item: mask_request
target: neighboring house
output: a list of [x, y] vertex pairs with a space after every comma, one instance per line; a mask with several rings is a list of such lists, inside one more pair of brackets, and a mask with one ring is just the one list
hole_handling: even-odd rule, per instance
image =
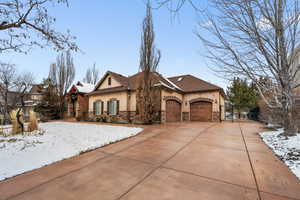
[[78, 83], [72, 85], [68, 91], [67, 96], [68, 107], [67, 112], [68, 117], [74, 117], [82, 119], [84, 119], [87, 117], [88, 109], [88, 96], [85, 95], [93, 91], [95, 86], [92, 84], [85, 83], [80, 81], [76, 82]]
[[[21, 106], [21, 101], [20, 97], [21, 93], [14, 91], [9, 91], [7, 94], [8, 109], [11, 110], [17, 108]], [[30, 99], [30, 94], [28, 93], [26, 93], [24, 97], [24, 105], [25, 103], [24, 109], [23, 111], [25, 120], [27, 120], [28, 119], [30, 110], [32, 110], [34, 105], [33, 106], [33, 102]], [[5, 103], [4, 96], [2, 95], [0, 95], [0, 112], [3, 113], [3, 107]], [[3, 118], [2, 114], [1, 116], [1, 120]]]
[[[190, 75], [183, 75], [169, 78], [165, 78], [158, 73], [151, 73], [155, 83], [155, 87], [158, 87], [160, 92], [157, 104], [159, 105], [159, 110], [157, 113], [159, 121], [164, 122], [189, 121], [219, 121], [224, 120], [225, 115], [224, 100], [225, 94], [222, 88]], [[136, 120], [137, 112], [137, 104], [136, 91], [143, 76], [143, 72], [127, 77], [113, 72], [108, 71], [98, 83], [95, 87], [93, 91], [87, 94], [88, 98], [88, 102], [89, 120], [96, 120], [105, 119], [106, 121], [133, 122]]]
[[29, 92], [30, 98], [30, 100], [35, 101], [33, 102], [37, 103], [41, 101], [43, 97], [43, 93], [45, 89], [43, 84], [33, 84]]

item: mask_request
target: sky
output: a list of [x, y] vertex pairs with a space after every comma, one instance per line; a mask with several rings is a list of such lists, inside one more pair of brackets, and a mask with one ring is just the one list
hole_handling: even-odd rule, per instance
[[[57, 20], [55, 25], [58, 31], [65, 32], [68, 28], [76, 38], [76, 42], [81, 51], [72, 53], [76, 70], [76, 80], [82, 80], [88, 67], [91, 67], [95, 62], [102, 76], [108, 70], [125, 75], [131, 75], [137, 72], [139, 67], [139, 51], [141, 39], [142, 22], [146, 11], [145, 4], [145, 0], [91, 0], [87, 1], [77, 0], [71, 0], [69, 7], [63, 6], [58, 6], [49, 8], [50, 15], [55, 16]], [[228, 83], [216, 75], [209, 67], [208, 60], [205, 58], [206, 52], [205, 48], [195, 34], [195, 31], [203, 32], [199, 28], [199, 18], [193, 8], [187, 4], [181, 10], [178, 16], [173, 17], [166, 7], [153, 10], [153, 14], [154, 28], [156, 36], [155, 42], [157, 47], [161, 50], [162, 56], [159, 66], [159, 73], [166, 77], [181, 75], [186, 74], [191, 74], [217, 85], [226, 89]], [[35, 77], [35, 82], [39, 82], [48, 75], [50, 64], [54, 62], [58, 53], [50, 48], [35, 48], [26, 54], [11, 52], [7, 52], [0, 54], [0, 61], [15, 64], [20, 72], [27, 71], [32, 72]]]

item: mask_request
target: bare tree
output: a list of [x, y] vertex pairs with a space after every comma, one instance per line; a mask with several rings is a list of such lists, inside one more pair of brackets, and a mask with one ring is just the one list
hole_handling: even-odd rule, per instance
[[140, 65], [139, 67], [143, 74], [142, 79], [139, 86], [137, 95], [139, 100], [138, 99], [139, 112], [140, 120], [146, 123], [150, 123], [153, 121], [155, 102], [155, 92], [153, 75], [156, 71], [161, 58], [161, 54], [159, 50], [157, 50], [154, 43], [155, 35], [153, 28], [153, 24], [151, 8], [150, 2], [148, 0], [147, 7], [147, 11], [146, 16], [143, 22], [143, 29], [141, 41], [140, 54]]
[[[300, 18], [299, 5], [299, 1], [273, 0], [252, 0], [248, 1], [240, 0], [211, 0], [212, 6], [211, 13], [206, 12], [202, 13], [206, 21], [205, 25], [201, 23], [201, 29], [205, 29], [208, 33], [209, 37], [203, 35], [199, 33], [197, 34], [207, 48], [209, 53], [208, 58], [212, 61], [213, 69], [224, 77], [231, 78], [235, 76], [245, 77], [253, 81], [256, 85], [262, 99], [271, 110], [280, 110], [282, 121], [286, 135], [295, 135], [297, 132], [297, 120], [295, 104], [295, 92], [300, 86], [298, 80], [300, 65], [295, 62], [298, 52], [297, 47], [299, 44], [299, 22]], [[169, 9], [174, 12], [178, 12], [186, 2], [191, 3], [189, 0], [156, 0], [161, 5], [169, 5], [177, 1], [175, 9]], [[269, 82], [260, 81], [267, 78]]]
[[0, 53], [7, 50], [12, 50], [25, 53], [33, 46], [37, 46], [42, 48], [46, 46], [52, 46], [56, 50], [70, 49], [75, 50], [79, 49], [73, 41], [76, 37], [71, 36], [69, 30], [65, 33], [60, 33], [53, 27], [56, 20], [55, 18], [49, 15], [48, 7], [57, 4], [63, 4], [68, 5], [68, 0], [4, 0], [0, 2], [0, 31], [1, 35], [0, 44]]
[[204, 8], [203, 3], [202, 1], [192, 0], [154, 0], [156, 6], [153, 8], [159, 8], [165, 6], [169, 9], [168, 10], [172, 12], [173, 13], [177, 13], [182, 9], [185, 4], [189, 4], [195, 11], [203, 12], [205, 7]]
[[56, 86], [57, 93], [59, 97], [60, 111], [60, 117], [63, 118], [63, 116], [65, 109], [65, 99], [67, 92], [67, 91], [72, 84], [74, 80], [75, 76], [75, 69], [72, 56], [71, 55], [70, 51], [66, 51], [68, 52], [64, 52], [57, 56], [57, 58], [56, 63], [51, 64], [50, 66], [49, 79], [54, 83], [52, 84]]
[[16, 69], [14, 65], [5, 63], [0, 63], [0, 92], [1, 100], [3, 101], [0, 101], [1, 107], [4, 109], [0, 111], [3, 113], [4, 121], [3, 119], [4, 124], [8, 123], [9, 121], [9, 92], [13, 89], [15, 85], [16, 75]]
[[[269, 107], [273, 109], [280, 109], [282, 116], [284, 129], [286, 135], [296, 135], [297, 129], [295, 103], [295, 90], [300, 86], [297, 77], [300, 67], [299, 65], [294, 65], [295, 57], [295, 50], [299, 42], [299, 1], [269, 0], [253, 0], [249, 1], [237, 0], [212, 0], [213, 4], [217, 10], [217, 16], [207, 14], [207, 19], [210, 23], [210, 26], [201, 27], [207, 30], [210, 35], [209, 39], [200, 34], [198, 36], [208, 48], [209, 54], [208, 56], [214, 65], [214, 70], [227, 76], [227, 77], [238, 76], [246, 77], [255, 83], [262, 98]], [[273, 84], [264, 84], [260, 80], [265, 77], [270, 80]], [[264, 94], [269, 94], [272, 90], [272, 98], [266, 98]]]
[[83, 80], [83, 81], [87, 83], [94, 84], [94, 85], [98, 82], [99, 76], [99, 71], [96, 67], [96, 63], [95, 62], [92, 68], [88, 68], [86, 72], [86, 74]]

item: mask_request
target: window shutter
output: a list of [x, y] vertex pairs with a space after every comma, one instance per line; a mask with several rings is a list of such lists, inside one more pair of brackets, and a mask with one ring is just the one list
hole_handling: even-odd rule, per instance
[[93, 102], [93, 113], [95, 116], [96, 112], [96, 102]]
[[110, 114], [109, 109], [109, 103], [111, 102], [107, 101], [107, 114]]
[[116, 108], [117, 106], [116, 110], [116, 113], [118, 116], [119, 112], [119, 100], [117, 100], [117, 101], [116, 104], [117, 102]]
[[104, 108], [104, 103], [105, 102], [101, 101], [101, 114], [103, 114]]

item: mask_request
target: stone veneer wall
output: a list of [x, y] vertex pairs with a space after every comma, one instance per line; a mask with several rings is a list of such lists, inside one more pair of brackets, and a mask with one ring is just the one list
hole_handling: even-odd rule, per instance
[[182, 121], [189, 121], [190, 120], [189, 117], [189, 112], [182, 112]]
[[[220, 112], [213, 112], [213, 116], [212, 121], [215, 122], [220, 122]], [[182, 112], [182, 121], [190, 121], [189, 116], [190, 113], [188, 112]], [[166, 113], [167, 112], [163, 111], [161, 113], [161, 122], [166, 122]]]
[[[96, 116], [92, 113], [94, 112], [89, 112], [89, 120], [92, 121], [100, 121], [109, 122], [124, 123], [128, 123], [135, 122], [136, 118], [136, 112], [134, 111], [120, 111], [118, 115], [107, 115], [107, 113], [105, 111], [103, 115]], [[213, 112], [213, 117], [212, 121], [215, 122], [219, 122], [220, 120], [220, 113], [218, 112]], [[182, 112], [182, 121], [189, 121], [189, 112]], [[161, 114], [161, 122], [166, 122], [166, 113], [167, 112], [163, 111], [159, 114]]]
[[133, 121], [135, 116], [135, 111], [119, 111], [119, 114], [117, 115], [108, 115], [106, 111], [103, 111], [105, 112], [101, 115], [95, 116], [93, 112], [89, 112], [89, 121], [93, 121], [108, 122], [125, 123], [129, 123]]
[[161, 111], [161, 122], [166, 122], [166, 112], [165, 111]]
[[212, 121], [215, 122], [219, 122], [220, 120], [220, 112], [213, 112], [213, 116]]

